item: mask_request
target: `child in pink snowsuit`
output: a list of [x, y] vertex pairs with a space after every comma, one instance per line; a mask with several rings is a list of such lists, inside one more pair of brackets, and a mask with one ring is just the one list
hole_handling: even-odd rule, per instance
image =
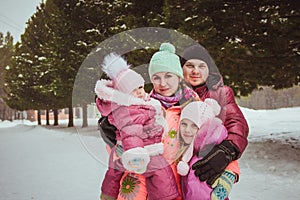
[[[220, 111], [220, 105], [213, 99], [208, 98], [203, 102], [192, 102], [183, 108], [180, 118], [180, 131], [179, 138], [180, 148], [179, 152], [182, 152], [182, 157], [177, 166], [177, 170], [181, 176], [181, 183], [183, 198], [187, 200], [191, 200], [195, 199], [200, 200], [222, 200], [227, 199], [228, 195], [235, 180], [235, 175], [229, 168], [235, 167], [231, 165], [237, 165], [237, 162], [233, 162], [229, 165], [219, 179], [216, 180], [214, 184], [210, 186], [205, 182], [201, 182], [198, 177], [196, 177], [192, 168], [192, 165], [207, 154], [216, 145], [221, 143], [227, 136], [227, 129], [222, 125], [222, 121], [218, 118], [216, 118]], [[218, 186], [217, 190], [212, 190]]]
[[162, 110], [160, 102], [148, 96], [144, 89], [144, 80], [142, 76], [130, 69], [126, 61], [121, 57], [113, 53], [105, 57], [102, 67], [103, 71], [113, 80], [100, 80], [96, 82], [95, 92], [98, 97], [97, 102], [97, 108], [103, 116], [108, 116], [108, 121], [117, 128], [116, 135], [117, 144], [122, 146], [124, 150], [120, 158], [116, 158], [115, 149], [112, 149], [109, 161], [109, 166], [103, 181], [101, 189], [101, 199], [117, 199], [119, 191], [121, 178], [125, 170], [140, 174], [146, 177], [146, 186], [149, 200], [167, 199], [174, 199], [179, 195], [176, 184], [175, 178], [171, 168], [168, 163], [162, 155], [164, 149], [161, 141], [164, 131], [167, 131], [166, 123], [163, 117]]

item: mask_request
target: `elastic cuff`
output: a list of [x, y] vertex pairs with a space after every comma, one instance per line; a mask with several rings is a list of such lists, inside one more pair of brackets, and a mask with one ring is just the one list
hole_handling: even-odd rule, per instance
[[232, 160], [234, 160], [238, 159], [240, 153], [238, 149], [233, 142], [228, 140], [224, 140], [221, 144], [222, 145], [225, 147], [226, 147], [227, 151], [225, 152], [227, 153], [231, 156]]

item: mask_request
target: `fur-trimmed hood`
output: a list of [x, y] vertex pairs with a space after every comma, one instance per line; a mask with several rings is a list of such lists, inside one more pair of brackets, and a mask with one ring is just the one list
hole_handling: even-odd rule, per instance
[[[161, 104], [158, 100], [151, 98], [147, 93], [147, 98], [145, 99], [138, 98], [128, 94], [126, 94], [117, 90], [117, 89], [113, 88], [113, 82], [109, 80], [102, 79], [97, 81], [95, 88], [95, 93], [97, 94], [98, 98], [105, 102], [110, 102], [112, 105], [108, 107], [106, 103], [106, 107], [112, 110], [108, 111], [111, 112], [121, 106], [131, 106], [135, 105], [148, 106], [155, 108], [156, 114], [156, 121], [157, 123], [162, 125], [165, 129], [166, 132], [167, 130], [167, 126], [165, 120], [163, 117], [162, 108]], [[100, 105], [101, 107], [100, 103], [96, 102], [98, 103], [98, 109]]]
[[120, 106], [143, 105], [146, 105], [153, 106], [158, 109], [156, 110], [161, 110], [161, 105], [159, 101], [148, 97], [148, 93], [146, 99], [143, 99], [135, 97], [129, 94], [126, 94], [114, 88], [113, 87], [113, 82], [109, 80], [102, 79], [97, 81], [95, 89], [95, 92], [99, 98], [105, 101], [109, 101], [116, 104]]

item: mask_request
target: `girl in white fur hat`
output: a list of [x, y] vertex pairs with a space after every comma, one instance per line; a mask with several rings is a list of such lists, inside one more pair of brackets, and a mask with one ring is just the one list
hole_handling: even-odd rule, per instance
[[[103, 116], [108, 116], [108, 121], [117, 128], [116, 135], [117, 143], [123, 147], [124, 151], [120, 159], [114, 159], [115, 150], [113, 149], [110, 157], [109, 166], [103, 181], [101, 189], [101, 195], [100, 199], [109, 200], [117, 198], [119, 192], [120, 182], [124, 171], [127, 170], [138, 174], [142, 174], [146, 179], [146, 186], [149, 200], [161, 199], [175, 199], [179, 194], [173, 172], [169, 164], [162, 155], [164, 148], [161, 141], [163, 133], [167, 130], [165, 119], [163, 118], [161, 105], [159, 101], [152, 98], [144, 91], [144, 80], [141, 75], [130, 69], [126, 61], [120, 56], [112, 52], [104, 58], [102, 69], [112, 80], [100, 80], [96, 83], [95, 92], [98, 97], [96, 101], [98, 109]], [[169, 186], [174, 184], [174, 188]]]
[[[227, 199], [228, 195], [235, 180], [235, 175], [231, 170], [227, 170], [216, 180], [212, 186], [209, 185], [205, 182], [201, 182], [192, 168], [192, 165], [197, 161], [202, 158], [216, 145], [221, 143], [227, 136], [227, 129], [222, 125], [222, 121], [216, 117], [220, 111], [220, 105], [213, 99], [208, 98], [203, 102], [198, 101], [189, 103], [182, 111], [180, 116], [179, 139], [179, 149], [178, 154], [180, 154], [180, 160], [177, 166], [177, 170], [181, 176], [181, 182], [183, 197], [184, 199], [213, 200], [222, 200]], [[218, 185], [219, 190], [213, 190]], [[235, 163], [230, 163], [234, 165]]]

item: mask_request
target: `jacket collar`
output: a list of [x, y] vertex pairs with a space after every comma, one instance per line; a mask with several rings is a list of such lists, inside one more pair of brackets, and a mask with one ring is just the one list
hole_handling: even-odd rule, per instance
[[210, 74], [205, 84], [200, 85], [196, 86], [193, 87], [193, 90], [198, 93], [197, 94], [201, 96], [209, 90], [216, 90], [220, 87], [224, 86], [223, 78], [222, 78], [221, 74], [217, 73], [213, 73], [211, 74]]

